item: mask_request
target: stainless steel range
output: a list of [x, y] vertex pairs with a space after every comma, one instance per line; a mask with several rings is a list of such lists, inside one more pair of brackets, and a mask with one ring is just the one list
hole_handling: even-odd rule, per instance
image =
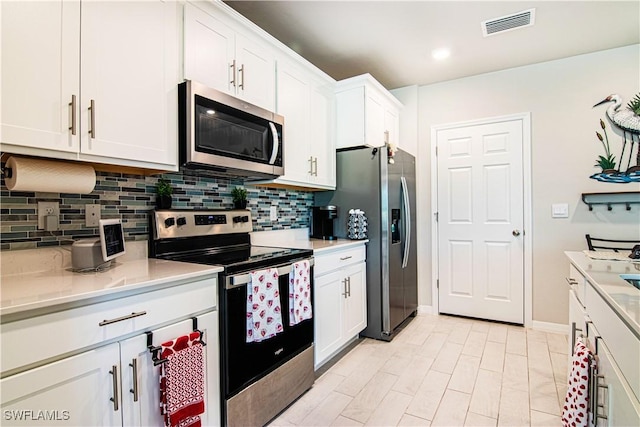
[[[265, 424], [313, 385], [314, 377], [313, 342], [314, 334], [313, 319], [305, 320], [290, 327], [287, 316], [289, 312], [289, 277], [293, 262], [309, 259], [311, 267], [310, 276], [313, 290], [313, 252], [309, 250], [251, 246], [249, 232], [253, 231], [250, 210], [221, 211], [181, 210], [159, 210], [150, 212], [149, 256], [177, 261], [223, 266], [224, 270], [219, 277], [219, 290], [221, 385], [222, 424], [232, 426], [259, 426]], [[247, 286], [252, 271], [277, 267], [279, 275], [278, 283], [284, 330], [271, 338], [258, 342], [246, 342], [247, 308]]]

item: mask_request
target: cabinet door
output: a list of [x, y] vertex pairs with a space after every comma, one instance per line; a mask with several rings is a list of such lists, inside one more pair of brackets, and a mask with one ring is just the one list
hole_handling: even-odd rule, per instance
[[310, 156], [314, 158], [314, 175], [312, 178], [314, 183], [320, 185], [335, 188], [336, 182], [335, 164], [336, 162], [335, 142], [333, 128], [333, 96], [331, 92], [325, 91], [323, 87], [315, 87], [310, 93], [310, 132], [309, 136], [310, 144]]
[[121, 408], [116, 409], [114, 402], [109, 399], [114, 399], [114, 381], [119, 381], [119, 372], [114, 379], [113, 366], [119, 366], [119, 345], [115, 343], [36, 368], [0, 380], [2, 394], [3, 426], [34, 424], [32, 423], [52, 424], [55, 419], [55, 425], [78, 426], [115, 426], [122, 425]]
[[232, 67], [235, 54], [235, 34], [233, 30], [210, 15], [192, 5], [186, 4], [184, 11], [184, 75], [185, 79], [197, 81], [207, 86], [230, 94], [235, 96], [235, 78], [237, 70]]
[[399, 145], [399, 115], [397, 110], [386, 107], [384, 113], [384, 128], [387, 133], [388, 131], [388, 142], [394, 144]]
[[[147, 348], [147, 337], [145, 333], [141, 335], [121, 342], [122, 388], [123, 421], [125, 426], [142, 426], [163, 425], [163, 420], [159, 408], [159, 366], [154, 366], [151, 355]], [[218, 312], [214, 311], [198, 316], [198, 327], [204, 334], [205, 348], [205, 385], [206, 389], [205, 406], [205, 413], [201, 415], [202, 425], [220, 425], [219, 379]], [[157, 346], [165, 342], [186, 334], [192, 331], [192, 320], [188, 319], [153, 331], [153, 345]]]
[[343, 320], [342, 313], [343, 301], [345, 298], [344, 278], [339, 270], [316, 278], [314, 293], [315, 340], [314, 344], [315, 348], [315, 364], [316, 368], [326, 361], [328, 357], [342, 345], [343, 329]]
[[596, 417], [596, 425], [609, 426], [640, 426], [640, 403], [629, 386], [621, 371], [615, 362], [607, 346], [600, 341], [598, 347], [598, 374], [596, 390], [597, 395], [596, 399], [597, 415], [605, 418]]
[[569, 291], [569, 319], [570, 335], [568, 341], [568, 350], [569, 360], [571, 361], [576, 339], [581, 334], [586, 333], [585, 318], [585, 313], [584, 309], [577, 298], [574, 289], [570, 288]]
[[35, 148], [41, 148], [76, 153], [79, 146], [79, 132], [74, 136], [70, 130], [72, 115], [72, 95], [79, 102], [80, 1], [58, 1], [36, 2], [4, 1], [0, 3], [1, 11], [1, 113], [0, 141], [4, 144]]
[[81, 19], [81, 86], [82, 90], [81, 121], [82, 136], [80, 149], [82, 154], [177, 166], [177, 105], [178, 61], [177, 2], [154, 0], [142, 2], [86, 2], [82, 4]]
[[236, 34], [236, 48], [237, 84], [236, 95], [250, 103], [251, 103], [271, 111], [275, 110], [275, 87], [276, 83], [275, 72], [275, 59], [271, 50], [264, 46], [240, 34]]
[[348, 297], [343, 300], [344, 308], [344, 336], [346, 340], [356, 336], [367, 326], [366, 306], [366, 287], [365, 262], [349, 267], [343, 271], [344, 276], [347, 280]]
[[277, 88], [278, 87], [277, 113], [284, 116], [285, 120], [283, 137], [285, 150], [284, 154], [285, 170], [284, 179], [305, 183], [310, 180], [311, 162], [311, 157], [308, 150], [309, 142], [309, 83], [298, 70], [283, 63], [279, 63]]
[[365, 97], [365, 132], [366, 144], [373, 147], [382, 147], [385, 143], [385, 111], [383, 101], [371, 90], [366, 90]]

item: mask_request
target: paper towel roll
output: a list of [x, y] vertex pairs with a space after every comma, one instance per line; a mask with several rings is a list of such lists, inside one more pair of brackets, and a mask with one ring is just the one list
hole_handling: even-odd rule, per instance
[[11, 156], [5, 164], [5, 171], [11, 169], [11, 177], [5, 172], [5, 184], [10, 191], [33, 191], [59, 193], [72, 193], [87, 194], [92, 192], [95, 186], [96, 180], [95, 172], [92, 166], [76, 163], [72, 163], [38, 159], [15, 157]]

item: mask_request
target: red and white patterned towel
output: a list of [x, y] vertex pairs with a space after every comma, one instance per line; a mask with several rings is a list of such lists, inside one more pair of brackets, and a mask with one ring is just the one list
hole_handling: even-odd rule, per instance
[[270, 338], [283, 331], [280, 298], [278, 282], [278, 273], [276, 268], [250, 272], [251, 280], [247, 285], [246, 342], [259, 342]]
[[204, 412], [204, 358], [200, 332], [196, 331], [161, 344], [161, 359], [168, 359], [160, 367], [160, 405], [166, 427], [201, 427], [201, 421], [199, 415]]
[[562, 414], [562, 422], [565, 427], [570, 426], [574, 427], [581, 426], [587, 426], [589, 423], [588, 409], [589, 403], [589, 392], [588, 388], [589, 382], [590, 366], [593, 362], [590, 349], [584, 343], [580, 336], [576, 341], [570, 374], [568, 383], [568, 387]]
[[304, 260], [293, 264], [292, 270], [290, 275], [289, 284], [289, 324], [293, 326], [305, 320], [312, 318], [311, 289], [310, 272], [310, 265], [308, 260]]

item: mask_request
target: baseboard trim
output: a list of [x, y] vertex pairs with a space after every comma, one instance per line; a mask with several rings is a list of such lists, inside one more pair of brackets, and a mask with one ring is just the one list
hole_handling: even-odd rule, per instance
[[417, 311], [418, 315], [425, 314], [434, 314], [433, 306], [421, 305], [419, 305]]
[[570, 332], [568, 325], [564, 324], [553, 323], [547, 322], [537, 321], [533, 320], [532, 323], [532, 329], [537, 330], [548, 332], [567, 334]]

